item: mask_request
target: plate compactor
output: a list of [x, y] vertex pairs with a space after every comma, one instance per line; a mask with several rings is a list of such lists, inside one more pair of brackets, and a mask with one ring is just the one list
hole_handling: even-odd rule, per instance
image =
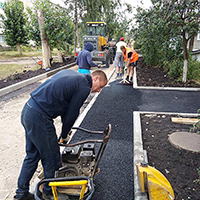
[[[60, 199], [58, 200], [84, 199], [90, 200], [94, 192], [94, 188], [93, 181], [94, 177], [100, 170], [98, 167], [99, 164], [105, 149], [111, 133], [111, 125], [109, 124], [104, 131], [93, 131], [89, 130], [79, 127], [73, 127], [72, 129], [83, 131], [90, 134], [101, 134], [104, 139], [98, 140], [86, 140], [74, 143], [65, 144], [58, 142], [59, 146], [63, 146], [64, 148], [62, 152], [62, 167], [55, 173], [55, 177], [51, 179], [43, 179], [37, 184], [36, 193], [36, 200], [42, 200], [42, 194], [41, 190], [44, 183], [48, 183], [52, 188], [53, 196], [55, 200]], [[99, 144], [97, 147], [97, 143]]]

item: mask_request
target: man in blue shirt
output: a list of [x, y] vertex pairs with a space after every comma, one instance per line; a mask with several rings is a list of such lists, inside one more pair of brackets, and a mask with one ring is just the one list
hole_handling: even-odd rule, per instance
[[[41, 160], [44, 171], [44, 178], [53, 178], [56, 170], [58, 170], [61, 165], [61, 158], [57, 138], [56, 132], [53, 119], [61, 115], [62, 127], [61, 136], [63, 140], [66, 138], [79, 114], [79, 110], [86, 99], [91, 92], [100, 92], [103, 87], [107, 84], [107, 78], [105, 73], [99, 69], [89, 74], [81, 74], [72, 70], [67, 70], [67, 69], [59, 72], [47, 80], [32, 92], [30, 98], [25, 105], [22, 111], [21, 118], [21, 122], [24, 127], [26, 136], [26, 156], [23, 163], [20, 175], [18, 179], [18, 188], [14, 197], [17, 200], [29, 200], [34, 199], [34, 195], [29, 192], [29, 183], [37, 168], [39, 160]], [[52, 194], [51, 188], [46, 184], [43, 189], [43, 198], [48, 200], [48, 196]]]
[[84, 48], [78, 55], [76, 62], [76, 63], [79, 67], [78, 72], [83, 74], [90, 73], [90, 68], [93, 67], [98, 67], [98, 65], [92, 61], [91, 52], [92, 52], [94, 48], [92, 43], [88, 42]]

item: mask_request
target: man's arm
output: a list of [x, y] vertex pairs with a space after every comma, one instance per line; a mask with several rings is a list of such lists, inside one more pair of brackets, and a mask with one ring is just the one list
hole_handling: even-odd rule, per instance
[[132, 55], [132, 52], [128, 53], [128, 60], [126, 64], [126, 67], [129, 67]]
[[84, 102], [90, 93], [90, 89], [87, 87], [84, 88], [82, 87], [75, 93], [70, 101], [70, 102], [64, 116], [61, 116], [62, 122], [62, 128], [61, 137], [65, 139], [70, 131], [79, 114], [79, 111]]
[[91, 53], [88, 53], [87, 56], [87, 60], [88, 64], [92, 67], [97, 67], [98, 65], [92, 61]]

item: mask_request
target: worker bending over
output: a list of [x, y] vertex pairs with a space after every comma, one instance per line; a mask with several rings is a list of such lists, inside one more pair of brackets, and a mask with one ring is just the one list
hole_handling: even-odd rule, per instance
[[[44, 170], [44, 179], [54, 178], [55, 171], [58, 170], [61, 165], [61, 159], [56, 131], [54, 124], [54, 119], [61, 116], [62, 128], [61, 134], [62, 140], [66, 140], [67, 136], [79, 114], [79, 110], [90, 93], [91, 92], [100, 92], [103, 87], [107, 84], [107, 78], [105, 73], [99, 69], [89, 74], [81, 74], [72, 70], [65, 69], [52, 76], [32, 92], [30, 98], [25, 105], [21, 114], [21, 122], [25, 130], [26, 144], [26, 156], [23, 163], [20, 175], [18, 179], [18, 186], [14, 200], [31, 200], [35, 199], [33, 194], [29, 193], [29, 184], [31, 179], [37, 168], [40, 159]], [[51, 199], [52, 193], [51, 187], [46, 182], [43, 189], [43, 199]]]
[[127, 75], [126, 80], [131, 83], [133, 82], [134, 68], [135, 67], [137, 66], [138, 59], [139, 57], [136, 51], [129, 47], [121, 46], [121, 48], [120, 48], [123, 54], [124, 58], [124, 59], [126, 62], [127, 71]]

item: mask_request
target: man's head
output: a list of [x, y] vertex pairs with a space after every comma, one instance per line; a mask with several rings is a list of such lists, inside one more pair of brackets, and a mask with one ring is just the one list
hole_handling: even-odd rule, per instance
[[94, 48], [92, 43], [88, 42], [85, 46], [84, 49], [90, 52], [92, 52]]
[[101, 70], [96, 70], [91, 73], [92, 81], [92, 85], [91, 92], [100, 92], [103, 87], [107, 84], [107, 77], [105, 73]]
[[122, 37], [118, 40], [120, 41], [124, 41], [124, 38]]
[[125, 45], [124, 47], [123, 44], [120, 48], [123, 53], [127, 52], [126, 51]]

